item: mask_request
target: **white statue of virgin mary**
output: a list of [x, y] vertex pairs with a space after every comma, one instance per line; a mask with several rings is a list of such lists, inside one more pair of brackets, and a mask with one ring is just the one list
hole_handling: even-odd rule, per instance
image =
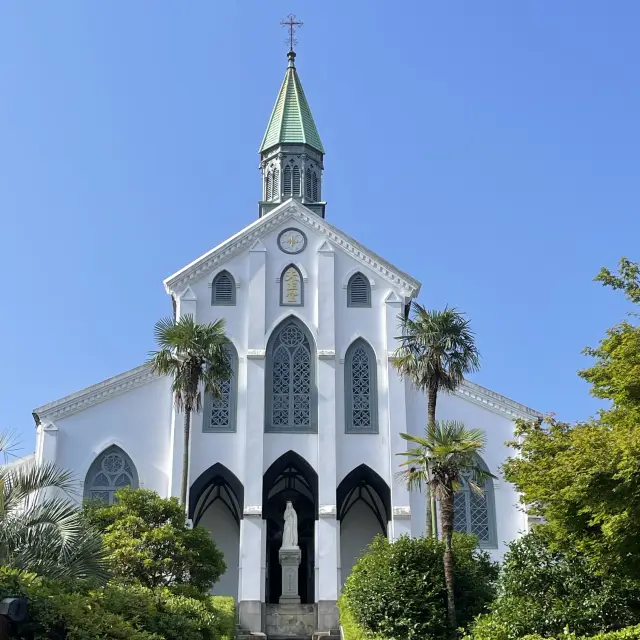
[[298, 530], [297, 515], [292, 505], [291, 501], [287, 501], [284, 516], [284, 526], [282, 542], [282, 548], [287, 549], [298, 548]]

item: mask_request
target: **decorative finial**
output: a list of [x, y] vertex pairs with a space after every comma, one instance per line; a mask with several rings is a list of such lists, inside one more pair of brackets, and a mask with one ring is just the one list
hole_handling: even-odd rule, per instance
[[295, 37], [295, 29], [303, 26], [303, 22], [296, 20], [296, 16], [294, 14], [290, 14], [286, 20], [282, 20], [280, 24], [285, 27], [289, 28], [289, 36], [286, 42], [289, 46], [289, 54], [288, 56], [291, 63], [295, 57], [294, 47], [297, 43], [297, 39]]

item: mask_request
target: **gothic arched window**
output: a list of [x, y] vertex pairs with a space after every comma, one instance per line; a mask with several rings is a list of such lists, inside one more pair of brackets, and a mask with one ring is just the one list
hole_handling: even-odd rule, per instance
[[231, 377], [221, 383], [221, 393], [220, 397], [214, 397], [209, 394], [205, 395], [203, 410], [203, 432], [236, 432], [237, 383], [238, 361], [237, 351], [231, 342], [226, 346], [231, 363], [232, 373]]
[[212, 305], [217, 306], [234, 306], [236, 303], [236, 284], [234, 278], [228, 271], [224, 270], [216, 275], [212, 283]]
[[293, 196], [302, 196], [301, 189], [301, 175], [300, 168], [296, 165], [294, 165], [292, 174], [293, 180]]
[[317, 432], [317, 396], [315, 388], [315, 352], [311, 336], [305, 325], [295, 318], [289, 318], [272, 334], [267, 350], [266, 417], [266, 431], [277, 431]]
[[[454, 496], [454, 531], [476, 535], [480, 541], [480, 547], [497, 548], [497, 538], [495, 514], [495, 501], [493, 480], [489, 477], [483, 486], [482, 494], [471, 488], [470, 483], [473, 479], [472, 471], [463, 474], [461, 487]], [[478, 456], [477, 460], [480, 466], [488, 470], [483, 460]]]
[[281, 306], [304, 306], [304, 282], [300, 270], [294, 265], [290, 263], [283, 271], [280, 278], [280, 302]]
[[313, 171], [312, 176], [312, 196], [314, 201], [317, 202], [318, 200], [318, 180], [317, 175], [315, 171]]
[[287, 165], [284, 170], [284, 189], [283, 187], [284, 196], [292, 196], [292, 184], [291, 167]]
[[279, 172], [278, 167], [275, 167], [273, 172], [272, 187], [272, 199], [277, 200], [280, 195]]
[[138, 488], [138, 476], [134, 464], [126, 453], [115, 444], [106, 449], [94, 460], [86, 476], [85, 483], [84, 498], [101, 500], [109, 504], [113, 503], [116, 490], [120, 488], [129, 486], [133, 488]]
[[347, 307], [371, 307], [371, 291], [369, 279], [359, 272], [351, 276], [348, 282], [347, 289]]
[[307, 167], [305, 174], [305, 188], [306, 198], [310, 200], [312, 199], [312, 185], [311, 170]]
[[377, 408], [377, 390], [376, 361], [375, 355], [370, 345], [364, 340], [359, 338], [351, 344], [346, 354], [344, 371], [345, 387], [345, 432], [350, 433], [378, 433]]

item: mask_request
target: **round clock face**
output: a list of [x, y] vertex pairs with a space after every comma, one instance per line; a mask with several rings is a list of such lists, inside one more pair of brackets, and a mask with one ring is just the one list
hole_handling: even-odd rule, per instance
[[299, 230], [292, 228], [288, 228], [281, 232], [278, 237], [278, 247], [284, 252], [290, 254], [296, 254], [301, 252], [305, 249], [307, 241], [306, 236]]

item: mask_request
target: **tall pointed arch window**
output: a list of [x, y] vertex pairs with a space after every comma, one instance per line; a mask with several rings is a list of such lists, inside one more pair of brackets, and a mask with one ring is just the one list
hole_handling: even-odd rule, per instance
[[266, 417], [265, 431], [280, 432], [296, 432], [317, 433], [317, 395], [315, 387], [315, 352], [311, 336], [307, 328], [296, 318], [288, 318], [271, 336], [267, 350]]
[[281, 306], [304, 306], [304, 281], [300, 270], [294, 265], [290, 263], [283, 271], [280, 278], [280, 302]]
[[279, 171], [278, 167], [275, 167], [273, 171], [272, 188], [272, 199], [275, 200], [279, 199], [280, 194]]
[[236, 425], [238, 356], [234, 345], [230, 342], [226, 347], [231, 363], [232, 374], [229, 379], [222, 381], [220, 385], [220, 397], [215, 397], [209, 394], [205, 394], [203, 409], [203, 432], [236, 432]]
[[115, 492], [120, 488], [129, 486], [137, 489], [139, 485], [137, 471], [130, 457], [119, 446], [113, 445], [106, 449], [95, 459], [90, 468], [85, 479], [84, 497], [103, 501], [109, 504], [113, 504], [115, 497]]
[[[497, 548], [497, 538], [494, 488], [493, 481], [490, 477], [484, 484], [482, 494], [472, 488], [473, 476], [472, 472], [464, 472], [461, 486], [454, 496], [454, 531], [476, 535], [482, 548]], [[481, 467], [488, 471], [488, 468], [482, 459], [478, 457], [477, 461]]]
[[216, 275], [212, 283], [212, 305], [217, 306], [234, 306], [236, 303], [236, 285], [235, 280], [231, 274], [225, 270]]
[[293, 196], [302, 196], [301, 187], [301, 174], [300, 169], [298, 165], [294, 165], [292, 173], [293, 191]]
[[357, 271], [349, 280], [347, 286], [347, 307], [371, 307], [371, 289], [369, 280], [361, 273]]
[[350, 346], [346, 353], [344, 373], [345, 387], [345, 433], [378, 433], [377, 406], [377, 388], [376, 359], [372, 347], [363, 339], [357, 339]]
[[317, 202], [318, 200], [318, 181], [317, 174], [314, 170], [312, 173], [312, 194], [313, 200]]
[[292, 173], [291, 166], [286, 166], [284, 170], [284, 181], [283, 190], [284, 196], [292, 196]]

